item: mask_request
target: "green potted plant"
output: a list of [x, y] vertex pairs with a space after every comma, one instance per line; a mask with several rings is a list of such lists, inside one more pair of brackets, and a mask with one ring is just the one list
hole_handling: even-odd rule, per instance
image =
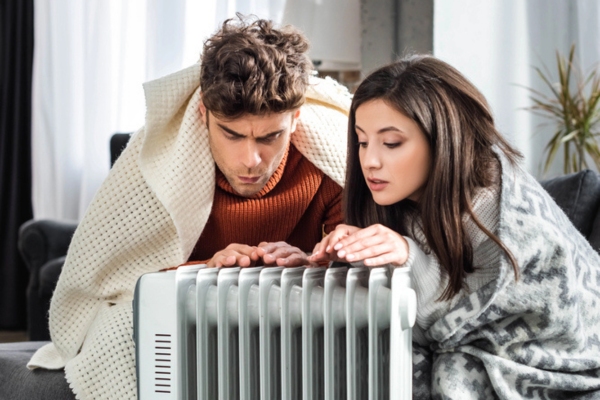
[[528, 108], [538, 115], [548, 118], [555, 123], [555, 129], [552, 136], [545, 149], [546, 157], [543, 169], [545, 173], [562, 146], [564, 154], [563, 170], [565, 174], [588, 168], [587, 156], [594, 162], [596, 169], [600, 172], [600, 150], [597, 137], [600, 133], [600, 74], [599, 68], [594, 68], [586, 76], [574, 62], [575, 45], [572, 45], [567, 59], [557, 51], [558, 82], [552, 83], [547, 68], [545, 72], [536, 67], [536, 72], [552, 92], [549, 96], [529, 87], [534, 105]]

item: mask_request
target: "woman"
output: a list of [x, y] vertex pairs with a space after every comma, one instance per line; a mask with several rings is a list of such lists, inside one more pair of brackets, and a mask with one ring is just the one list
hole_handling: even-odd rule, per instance
[[519, 168], [520, 154], [507, 143], [495, 128], [492, 116], [484, 97], [466, 78], [449, 65], [431, 56], [413, 56], [379, 69], [366, 78], [355, 93], [349, 117], [349, 151], [345, 194], [345, 221], [315, 247], [311, 262], [330, 260], [411, 268], [419, 308], [414, 333], [415, 394], [449, 398], [569, 398], [592, 395], [600, 386], [600, 314], [597, 310], [600, 294], [595, 285], [599, 278], [600, 258], [535, 179]]

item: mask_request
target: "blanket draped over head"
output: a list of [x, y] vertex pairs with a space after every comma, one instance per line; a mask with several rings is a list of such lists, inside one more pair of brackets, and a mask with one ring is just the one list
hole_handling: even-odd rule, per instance
[[447, 315], [435, 322], [424, 334], [432, 343], [431, 348], [422, 348], [413, 343], [414, 398], [455, 399], [567, 399], [600, 398], [600, 257], [571, 223], [563, 212], [533, 177], [502, 159], [502, 176], [498, 236], [513, 254], [519, 267], [519, 279], [515, 282], [512, 265], [506, 257], [502, 259], [498, 278], [458, 302]]
[[[66, 378], [78, 399], [136, 399], [134, 347], [132, 339], [132, 302], [134, 286], [141, 275], [186, 262], [204, 227], [211, 211], [215, 182], [215, 167], [209, 147], [207, 131], [199, 115], [200, 90], [199, 86], [200, 68], [199, 64], [144, 85], [147, 110], [145, 126], [134, 134], [99, 190], [74, 235], [50, 308], [50, 329], [52, 342], [35, 353], [28, 366], [32, 368], [65, 369]], [[306, 158], [337, 183], [343, 186], [346, 166], [347, 116], [351, 98], [347, 90], [332, 80], [312, 77], [297, 127], [290, 140]]]

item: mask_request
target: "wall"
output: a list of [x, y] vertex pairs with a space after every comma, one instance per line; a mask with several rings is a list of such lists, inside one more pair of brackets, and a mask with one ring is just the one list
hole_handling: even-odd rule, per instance
[[426, 53], [431, 54], [433, 50], [433, 0], [361, 0], [361, 21], [362, 29], [361, 40], [361, 71], [338, 71], [320, 70], [318, 75], [331, 77], [346, 85], [352, 92], [363, 78], [375, 69], [391, 62], [404, 54], [411, 53]]

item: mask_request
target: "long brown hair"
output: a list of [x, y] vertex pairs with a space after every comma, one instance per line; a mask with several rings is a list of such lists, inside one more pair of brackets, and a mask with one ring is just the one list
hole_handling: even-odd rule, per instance
[[[462, 289], [465, 275], [473, 271], [473, 249], [464, 225], [463, 216], [468, 214], [482, 231], [502, 248], [512, 264], [517, 278], [519, 269], [513, 256], [496, 235], [485, 228], [474, 214], [472, 208], [472, 201], [477, 188], [488, 187], [493, 184], [499, 162], [494, 150], [502, 152], [511, 163], [515, 164], [522, 156], [502, 136], [495, 128], [493, 118], [484, 96], [458, 71], [446, 63], [431, 56], [419, 55], [408, 57], [381, 68], [370, 74], [357, 89], [352, 102], [349, 118], [348, 164], [344, 197], [344, 209], [346, 221], [362, 228], [379, 222], [405, 235], [409, 232], [404, 225], [407, 213], [418, 213], [426, 239], [449, 278], [448, 284], [440, 299], [451, 299]], [[379, 206], [374, 202], [362, 173], [358, 153], [355, 115], [358, 106], [375, 99], [383, 100], [390, 106], [417, 123], [429, 142], [432, 162], [428, 180], [418, 204], [407, 199], [389, 206]]]

